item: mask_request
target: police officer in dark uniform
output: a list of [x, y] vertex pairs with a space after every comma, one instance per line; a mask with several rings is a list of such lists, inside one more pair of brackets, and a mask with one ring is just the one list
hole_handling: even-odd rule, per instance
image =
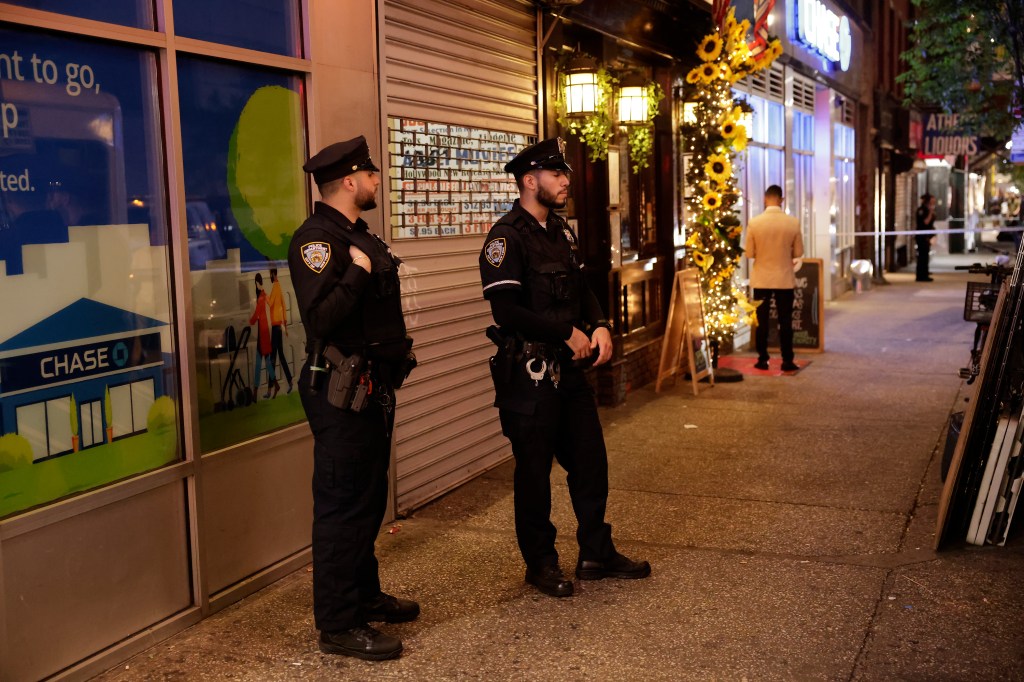
[[375, 620], [393, 623], [414, 620], [420, 612], [417, 603], [382, 593], [373, 545], [384, 517], [388, 492], [388, 472], [395, 392], [414, 362], [401, 308], [398, 260], [360, 217], [361, 212], [375, 208], [380, 179], [363, 136], [326, 147], [303, 166], [317, 184], [322, 198], [291, 240], [288, 261], [301, 318], [306, 331], [308, 358], [300, 374], [299, 394], [314, 436], [313, 525], [312, 535], [314, 615], [321, 651], [371, 660], [394, 658], [402, 652], [402, 642], [367, 625]]
[[[929, 263], [931, 244], [934, 235], [928, 234], [915, 234], [915, 240], [917, 261], [916, 274], [916, 281], [927, 282], [933, 281], [929, 271]], [[921, 196], [921, 202], [916, 212], [915, 219], [916, 231], [929, 231], [934, 229], [936, 199], [933, 195], [926, 193]]]
[[558, 138], [545, 140], [523, 150], [504, 167], [514, 175], [521, 195], [511, 210], [496, 223], [487, 236], [479, 261], [484, 294], [498, 327], [491, 327], [487, 334], [499, 347], [490, 363], [503, 432], [510, 440], [515, 460], [514, 500], [517, 541], [526, 564], [526, 581], [552, 597], [572, 596], [574, 584], [563, 575], [555, 547], [556, 530], [550, 520], [550, 471], [554, 457], [566, 471], [568, 488], [578, 525], [579, 558], [575, 572], [578, 579], [646, 578], [651, 572], [647, 561], [633, 561], [616, 551], [605, 516], [608, 487], [607, 456], [594, 394], [583, 373], [587, 364], [601, 365], [611, 358], [613, 349], [610, 331], [598, 301], [585, 282], [577, 238], [565, 220], [552, 210], [566, 206], [571, 170], [564, 157], [564, 142]]

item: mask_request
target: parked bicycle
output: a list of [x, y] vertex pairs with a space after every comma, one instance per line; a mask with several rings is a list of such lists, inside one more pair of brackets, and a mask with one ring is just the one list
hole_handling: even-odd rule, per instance
[[995, 263], [982, 265], [978, 263], [968, 266], [956, 266], [955, 270], [965, 270], [972, 274], [983, 274], [989, 276], [989, 282], [967, 282], [964, 315], [966, 321], [976, 323], [969, 365], [959, 369], [959, 375], [969, 385], [973, 383], [979, 374], [982, 353], [1002, 283], [1013, 272], [1007, 257], [999, 256]]

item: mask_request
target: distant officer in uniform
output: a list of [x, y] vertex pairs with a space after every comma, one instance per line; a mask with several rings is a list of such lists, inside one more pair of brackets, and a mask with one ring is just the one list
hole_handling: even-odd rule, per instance
[[612, 357], [613, 348], [609, 325], [594, 294], [585, 283], [577, 238], [565, 220], [552, 210], [566, 206], [571, 170], [564, 157], [564, 142], [559, 138], [545, 140], [523, 150], [504, 167], [514, 175], [521, 196], [488, 233], [479, 261], [484, 294], [498, 327], [490, 327], [487, 335], [499, 346], [491, 365], [502, 428], [511, 443], [515, 460], [514, 489], [515, 524], [518, 544], [526, 564], [526, 581], [547, 595], [566, 598], [574, 593], [573, 582], [564, 577], [555, 547], [556, 530], [550, 520], [551, 499], [550, 472], [554, 457], [566, 471], [569, 492], [578, 524], [579, 559], [575, 573], [579, 579], [644, 578], [650, 574], [649, 562], [631, 560], [616, 551], [605, 516], [608, 487], [607, 457], [594, 394], [583, 373], [587, 363], [603, 364]]
[[417, 618], [419, 604], [383, 593], [380, 585], [374, 543], [384, 517], [387, 498], [391, 434], [394, 418], [394, 391], [414, 363], [402, 313], [397, 259], [360, 217], [361, 212], [375, 208], [380, 179], [363, 136], [326, 147], [303, 166], [317, 184], [322, 198], [291, 240], [288, 261], [300, 315], [306, 331], [308, 357], [299, 377], [300, 397], [314, 436], [313, 502], [314, 514], [312, 538], [314, 613], [321, 651], [377, 661], [399, 656], [403, 643], [367, 625], [374, 621], [397, 623]]
[[[929, 271], [930, 250], [934, 234], [915, 234], [915, 241], [917, 253], [916, 281], [925, 282], [933, 281]], [[916, 212], [915, 229], [919, 231], [929, 231], [934, 229], [936, 199], [933, 195], [926, 193], [921, 196], [921, 202]]]

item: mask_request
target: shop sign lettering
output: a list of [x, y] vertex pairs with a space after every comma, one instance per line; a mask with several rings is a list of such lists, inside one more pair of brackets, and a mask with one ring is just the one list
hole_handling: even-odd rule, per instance
[[852, 35], [849, 20], [845, 15], [838, 15], [818, 0], [798, 0], [795, 4], [797, 32], [797, 39], [802, 43], [830, 61], [838, 64], [843, 72], [849, 69], [852, 52]]
[[978, 150], [978, 136], [963, 134], [959, 129], [959, 116], [955, 114], [933, 113], [927, 115], [920, 154], [927, 157], [955, 156], [976, 154]]
[[75, 346], [0, 359], [0, 394], [43, 387], [60, 382], [84, 380], [92, 376], [123, 371], [142, 366], [162, 362], [159, 332], [126, 339], [113, 340], [102, 343]]

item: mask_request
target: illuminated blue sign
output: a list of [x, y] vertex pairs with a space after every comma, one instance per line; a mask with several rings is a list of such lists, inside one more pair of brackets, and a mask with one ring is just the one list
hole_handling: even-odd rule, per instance
[[852, 49], [852, 35], [849, 20], [845, 15], [841, 16], [829, 9], [819, 0], [798, 0], [794, 5], [797, 40], [829, 61], [837, 64], [842, 71], [847, 71], [850, 65]]

